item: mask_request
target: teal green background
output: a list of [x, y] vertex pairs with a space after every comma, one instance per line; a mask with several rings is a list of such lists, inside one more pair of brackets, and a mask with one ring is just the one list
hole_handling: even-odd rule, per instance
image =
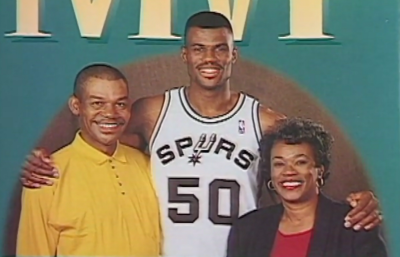
[[[377, 194], [382, 204], [388, 228], [392, 256], [400, 256], [400, 244], [394, 243], [400, 236], [400, 192], [398, 184], [400, 177], [399, 82], [398, 45], [399, 24], [398, 1], [392, 0], [337, 0], [326, 1], [325, 24], [326, 32], [335, 35], [335, 44], [291, 44], [285, 41], [279, 41], [278, 36], [289, 33], [289, 0], [269, 1], [253, 1], [252, 12], [246, 28], [246, 37], [240, 48], [241, 56], [272, 67], [286, 74], [303, 86], [323, 103], [335, 117], [354, 143], [371, 172], [371, 176], [377, 186]], [[0, 115], [1, 120], [0, 149], [0, 191], [0, 227], [6, 227], [6, 212], [14, 186], [18, 179], [20, 168], [25, 156], [32, 148], [52, 118], [66, 101], [71, 92], [73, 79], [78, 70], [89, 62], [109, 62], [121, 65], [151, 56], [178, 51], [180, 42], [171, 43], [161, 42], [137, 42], [127, 39], [128, 34], [138, 33], [140, 0], [121, 0], [113, 16], [109, 21], [107, 36], [102, 42], [91, 42], [80, 37], [71, 1], [65, 0], [45, 0], [44, 17], [42, 29], [53, 33], [51, 40], [22, 40], [0, 37]], [[175, 0], [173, 32], [181, 35], [186, 18], [196, 11], [208, 9], [207, 0]], [[0, 5], [0, 33], [12, 32], [15, 28], [15, 0], [1, 0]], [[0, 232], [0, 241], [5, 240], [4, 235]]]

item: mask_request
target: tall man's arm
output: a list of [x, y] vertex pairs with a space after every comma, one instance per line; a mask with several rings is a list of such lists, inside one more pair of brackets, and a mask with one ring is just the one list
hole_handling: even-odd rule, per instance
[[164, 95], [155, 95], [157, 96], [146, 97], [138, 99], [132, 106], [131, 119], [125, 132], [120, 141], [125, 144], [144, 151], [148, 148], [149, 141], [161, 112], [163, 108], [164, 102]]
[[144, 128], [148, 120], [146, 116], [148, 112], [149, 104], [148, 98], [140, 98], [132, 104], [131, 113], [131, 117], [128, 125], [125, 131], [120, 140], [124, 144], [140, 150], [145, 151], [147, 145], [147, 141], [143, 135]]
[[[359, 230], [363, 228], [368, 230], [373, 228], [382, 223], [382, 215], [380, 215], [379, 206], [379, 202], [378, 200], [371, 191], [363, 191], [361, 192], [356, 192], [349, 195], [346, 200], [353, 208], [348, 214], [344, 221], [345, 227], [351, 227], [356, 230]], [[271, 129], [280, 121], [286, 118], [284, 115], [262, 106], [260, 106], [259, 113], [261, 130], [265, 133]]]

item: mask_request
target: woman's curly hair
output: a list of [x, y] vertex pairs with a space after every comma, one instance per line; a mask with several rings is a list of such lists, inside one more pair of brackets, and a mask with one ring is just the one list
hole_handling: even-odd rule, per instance
[[329, 169], [331, 161], [331, 150], [334, 139], [330, 133], [320, 124], [308, 119], [298, 118], [290, 118], [279, 121], [277, 125], [268, 132], [264, 134], [260, 142], [260, 158], [258, 170], [259, 177], [258, 188], [258, 199], [260, 199], [263, 187], [271, 178], [271, 165], [270, 161], [271, 155], [271, 151], [274, 145], [279, 142], [283, 142], [287, 144], [296, 144], [307, 143], [312, 147], [317, 167], [324, 167], [323, 179], [326, 180], [329, 175]]

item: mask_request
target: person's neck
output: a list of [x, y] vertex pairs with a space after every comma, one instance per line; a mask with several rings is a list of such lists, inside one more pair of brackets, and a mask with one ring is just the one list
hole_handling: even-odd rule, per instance
[[89, 145], [99, 151], [109, 156], [113, 156], [116, 150], [117, 146], [117, 142], [114, 143], [110, 145], [103, 145], [93, 140], [85, 133], [81, 131], [80, 134], [81, 138]]
[[200, 114], [207, 117], [213, 117], [224, 114], [232, 108], [232, 100], [229, 82], [224, 85], [222, 85], [217, 88], [209, 90], [205, 89], [200, 86], [191, 84], [186, 90], [186, 95], [190, 105]]
[[284, 212], [282, 218], [282, 222], [288, 223], [296, 226], [307, 227], [311, 227], [313, 226], [316, 214], [316, 210], [318, 203], [318, 195], [314, 195], [309, 201], [298, 203], [294, 203], [282, 201], [284, 208]]

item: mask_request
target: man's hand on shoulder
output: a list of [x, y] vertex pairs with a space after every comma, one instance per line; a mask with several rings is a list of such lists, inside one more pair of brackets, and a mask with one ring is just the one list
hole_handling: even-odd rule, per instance
[[382, 215], [379, 209], [379, 202], [378, 200], [371, 191], [363, 191], [350, 194], [346, 200], [353, 208], [348, 214], [345, 220], [345, 227], [351, 227], [355, 230], [365, 229], [368, 230], [372, 229], [381, 224], [383, 219]]
[[23, 186], [29, 188], [39, 188], [44, 185], [51, 185], [54, 183], [48, 178], [58, 178], [59, 174], [53, 163], [49, 154], [43, 149], [34, 149], [27, 157], [25, 162], [22, 167], [22, 170], [20, 179]]

